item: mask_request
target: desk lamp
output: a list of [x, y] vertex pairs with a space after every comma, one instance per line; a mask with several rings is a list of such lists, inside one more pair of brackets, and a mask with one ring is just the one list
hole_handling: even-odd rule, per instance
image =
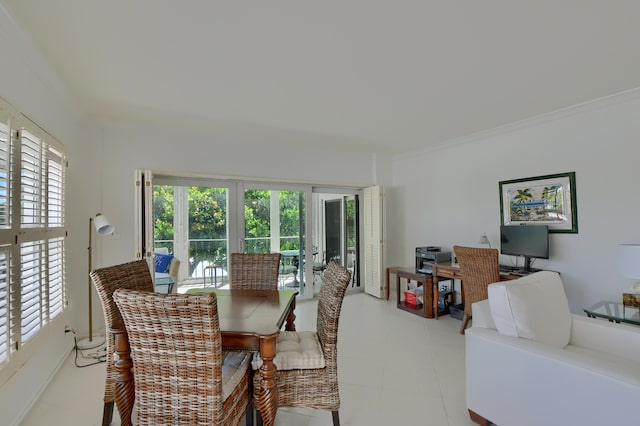
[[486, 234], [487, 233], [483, 233], [480, 238], [478, 242], [478, 244], [488, 244], [489, 246], [490, 249], [491, 247], [490, 241], [488, 238]]

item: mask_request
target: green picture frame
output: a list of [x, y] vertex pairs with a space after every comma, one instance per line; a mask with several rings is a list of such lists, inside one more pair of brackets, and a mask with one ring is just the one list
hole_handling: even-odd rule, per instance
[[550, 233], [578, 233], [578, 222], [576, 196], [576, 187], [575, 172], [562, 173], [502, 181], [499, 182], [500, 203], [501, 225], [548, 225]]

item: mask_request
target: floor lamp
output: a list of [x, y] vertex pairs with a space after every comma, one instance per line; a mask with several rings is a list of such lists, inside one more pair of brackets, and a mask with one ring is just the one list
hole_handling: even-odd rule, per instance
[[[104, 215], [97, 213], [95, 218], [91, 217], [89, 219], [89, 233], [88, 256], [88, 273], [92, 272], [92, 241], [93, 229], [94, 227], [98, 235], [103, 236], [112, 234], [114, 232], [115, 228]], [[101, 336], [96, 336], [94, 339], [93, 332], [92, 307], [92, 296], [93, 286], [90, 276], [88, 279], [88, 300], [89, 322], [89, 337], [81, 340], [77, 342], [77, 348], [82, 350], [94, 348], [103, 345], [105, 342], [105, 338]]]

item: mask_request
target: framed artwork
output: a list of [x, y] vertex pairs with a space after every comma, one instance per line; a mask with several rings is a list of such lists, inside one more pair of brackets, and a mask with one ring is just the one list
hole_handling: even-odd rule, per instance
[[575, 176], [575, 172], [557, 174], [503, 181], [499, 182], [501, 221], [501, 225], [548, 225], [550, 233], [578, 233]]

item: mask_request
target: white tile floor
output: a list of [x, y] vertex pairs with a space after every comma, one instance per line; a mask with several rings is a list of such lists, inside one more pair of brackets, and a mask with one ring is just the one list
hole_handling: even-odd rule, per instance
[[[446, 315], [437, 320], [425, 319], [397, 309], [394, 298], [386, 302], [362, 293], [346, 295], [341, 314], [338, 345], [341, 401], [340, 417], [342, 425], [364, 426], [383, 425], [471, 426], [465, 404], [464, 363], [464, 337], [458, 333], [460, 322]], [[103, 364], [85, 368], [76, 368], [72, 353], [23, 422], [23, 426], [57, 425], [84, 426], [101, 425], [102, 399], [105, 369]], [[277, 415], [276, 426], [309, 426], [332, 425], [330, 412], [301, 409], [280, 409]], [[298, 331], [315, 329], [316, 303], [299, 301], [296, 311], [296, 324]], [[116, 411], [113, 425], [120, 425]]]

